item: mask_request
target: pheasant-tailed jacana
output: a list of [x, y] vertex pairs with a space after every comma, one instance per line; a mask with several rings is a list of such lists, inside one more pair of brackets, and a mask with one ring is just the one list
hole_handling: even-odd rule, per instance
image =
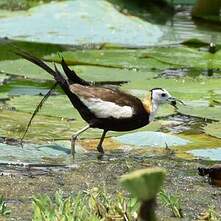
[[66, 80], [55, 65], [55, 70], [49, 67], [48, 65], [38, 58], [24, 51], [18, 51], [16, 54], [46, 70], [49, 74], [53, 76], [56, 81], [60, 86], [68, 97], [73, 106], [77, 109], [83, 119], [87, 122], [87, 126], [83, 128], [73, 135], [71, 140], [72, 154], [75, 152], [75, 141], [78, 136], [89, 128], [98, 128], [103, 130], [97, 149], [100, 153], [104, 153], [102, 146], [103, 141], [108, 130], [109, 131], [128, 131], [143, 127], [151, 122], [154, 118], [160, 104], [168, 103], [176, 107], [176, 98], [172, 97], [169, 92], [162, 88], [155, 88], [151, 89], [151, 96], [147, 97], [143, 102], [135, 96], [123, 92], [118, 89], [107, 86], [94, 86], [93, 84], [82, 79], [72, 70], [70, 70], [63, 58], [61, 64], [67, 78]]

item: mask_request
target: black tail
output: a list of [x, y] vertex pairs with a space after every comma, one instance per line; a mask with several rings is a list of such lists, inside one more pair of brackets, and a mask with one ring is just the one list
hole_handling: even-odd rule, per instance
[[18, 50], [20, 51], [16, 51], [15, 54], [35, 64], [40, 67], [46, 71], [51, 75], [52, 75], [58, 84], [63, 88], [64, 84], [66, 86], [68, 86], [68, 84], [67, 82], [60, 72], [56, 72], [41, 60], [38, 58], [27, 52], [22, 50]]
[[63, 70], [67, 77], [69, 82], [72, 83], [77, 83], [83, 85], [90, 85], [90, 83], [80, 78], [74, 71], [69, 68], [65, 62], [63, 56], [62, 58], [61, 64], [63, 69]]
[[[69, 88], [69, 83], [63, 76], [59, 71], [55, 64], [55, 70], [54, 70], [41, 60], [40, 59], [25, 51], [21, 50], [18, 51], [14, 53], [29, 61], [35, 64], [43, 69], [53, 76], [56, 81], [60, 86], [68, 97], [72, 104], [79, 112], [83, 119], [87, 121], [92, 118], [92, 114], [93, 115], [89, 110], [74, 93], [71, 92]], [[83, 80], [79, 78], [78, 77], [78, 76], [74, 73], [75, 74], [73, 79], [80, 79], [82, 82]], [[68, 67], [65, 67], [65, 62], [63, 62], [63, 68], [67, 68], [71, 71]], [[71, 73], [69, 71], [67, 76]], [[75, 83], [79, 83], [81, 82], [77, 82]], [[87, 83], [88, 85], [90, 84], [88, 83]]]

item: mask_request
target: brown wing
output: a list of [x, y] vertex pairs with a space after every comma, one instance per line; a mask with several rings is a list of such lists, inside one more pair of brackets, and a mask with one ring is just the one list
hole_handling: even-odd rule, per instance
[[112, 102], [120, 106], [131, 106], [134, 110], [138, 108], [143, 107], [142, 103], [139, 99], [132, 95], [126, 93], [119, 90], [109, 88], [101, 87], [89, 86], [85, 86], [78, 84], [71, 84], [70, 87], [71, 92], [85, 99], [94, 98], [100, 99], [104, 101]]

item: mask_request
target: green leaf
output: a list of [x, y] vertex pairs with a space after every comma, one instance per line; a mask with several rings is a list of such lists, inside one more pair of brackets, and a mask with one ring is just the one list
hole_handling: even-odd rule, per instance
[[120, 136], [114, 138], [114, 139], [123, 144], [133, 145], [139, 147], [145, 147], [143, 146], [152, 147], [160, 147], [158, 148], [169, 146], [169, 147], [174, 146], [181, 146], [186, 145], [191, 142], [189, 141], [178, 137], [178, 136], [167, 134], [160, 132], [152, 132], [145, 131], [141, 132], [137, 132]]
[[80, 77], [86, 80], [95, 81], [127, 81], [132, 82], [137, 81], [137, 79], [145, 81], [152, 78], [156, 76], [156, 72], [152, 71], [143, 71], [131, 70], [115, 68], [100, 67], [87, 65], [88, 66], [82, 65], [77, 65], [75, 66], [70, 66], [70, 68], [74, 70]]
[[[23, 59], [19, 59], [17, 60], [9, 60], [1, 61], [0, 64], [0, 72], [5, 73], [12, 75], [18, 76], [22, 76], [26, 78], [32, 79], [51, 80], [53, 79], [50, 74], [43, 70], [39, 67]], [[49, 66], [53, 66], [52, 64]]]
[[51, 160], [61, 158], [65, 159], [68, 156], [70, 156], [70, 151], [69, 147], [60, 145], [58, 144], [46, 144], [42, 145], [28, 144], [24, 144], [23, 149], [21, 146], [17, 145], [9, 145], [1, 143], [0, 144], [0, 162], [3, 163], [13, 163], [17, 162], [26, 163], [40, 163], [44, 162], [44, 159], [51, 159]]
[[204, 127], [204, 131], [205, 133], [218, 138], [221, 138], [221, 122], [215, 122], [208, 124]]
[[153, 79], [149, 79], [146, 81], [141, 81], [138, 79], [135, 81], [129, 83], [122, 86], [123, 89], [128, 90], [133, 89], [146, 90], [146, 91], [156, 87], [160, 87], [165, 89], [169, 91], [171, 95], [177, 97], [178, 99], [185, 100], [197, 100], [201, 99], [205, 100], [210, 98], [210, 92], [220, 90], [221, 80], [220, 78], [214, 79], [216, 78], [209, 78], [201, 76], [202, 77], [192, 78], [188, 77], [180, 78], [171, 78], [167, 79], [161, 78]]
[[[18, 57], [14, 52], [19, 49], [16, 48], [18, 48], [28, 51], [29, 53], [33, 53], [36, 56], [40, 57], [54, 53], [60, 52], [65, 50], [65, 46], [59, 45], [58, 44], [42, 43], [34, 42], [9, 40], [5, 39], [1, 39], [0, 42], [0, 52], [1, 50], [0, 57], [0, 61], [5, 60], [11, 60], [18, 59]], [[38, 50], [35, 49], [37, 48]]]
[[[116, 68], [127, 69], [139, 69], [144, 70], [154, 68], [160, 69], [161, 68], [170, 67], [171, 65], [166, 64], [166, 65], [161, 62], [151, 58], [149, 59], [141, 59], [142, 51], [144, 54], [145, 50], [122, 49], [107, 49], [97, 50], [92, 49], [88, 50], [80, 50], [63, 52], [62, 55], [68, 65], [91, 65], [96, 66]], [[60, 56], [55, 54], [43, 57], [48, 61], [62, 62]]]
[[[45, 42], [75, 45], [105, 43], [105, 42], [118, 43], [134, 45], [144, 45], [157, 43], [164, 33], [159, 26], [146, 22], [141, 19], [134, 17], [125, 15], [121, 13], [110, 3], [106, 1], [93, 1], [87, 0], [83, 5], [81, 0], [76, 0], [74, 1], [66, 1], [58, 2], [56, 1], [50, 4], [46, 4], [33, 8], [22, 14], [18, 14], [12, 17], [2, 18], [0, 22], [0, 29], [4, 34], [6, 36], [12, 39], [16, 39], [40, 42]], [[51, 14], [54, 16], [47, 16]], [[92, 30], [91, 27], [95, 27]]]
[[[40, 143], [44, 140], [50, 140], [69, 139], [77, 129], [79, 126], [79, 128], [83, 127], [83, 123], [78, 121], [74, 121], [72, 122], [65, 119], [53, 117], [42, 116], [38, 116], [34, 119], [25, 139], [30, 140], [33, 142]], [[26, 127], [31, 116], [31, 114], [13, 111], [4, 111], [0, 110], [0, 117], [1, 121], [0, 128], [0, 133], [2, 137], [8, 137], [13, 138], [20, 139], [23, 134]]]
[[214, 54], [212, 54], [208, 52], [198, 50], [194, 48], [184, 47], [172, 47], [168, 48], [164, 47], [157, 47], [159, 48], [154, 48], [150, 50], [150, 49], [143, 53], [144, 54], [140, 57], [147, 58], [143, 60], [148, 60], [149, 58], [153, 58], [160, 62], [172, 65], [178, 67], [193, 68], [198, 69], [219, 68], [221, 67], [221, 63], [220, 59], [221, 57], [221, 53], [220, 51]]
[[195, 105], [189, 106], [191, 105], [181, 106], [180, 104], [178, 111], [178, 112], [186, 115], [191, 116], [207, 119], [216, 120], [221, 120], [221, 110], [220, 106], [211, 107], [205, 106], [193, 106]]

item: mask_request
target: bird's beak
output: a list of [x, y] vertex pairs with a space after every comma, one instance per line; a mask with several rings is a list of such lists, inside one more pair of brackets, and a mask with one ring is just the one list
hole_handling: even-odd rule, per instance
[[169, 97], [167, 101], [168, 101], [168, 103], [174, 107], [176, 109], [178, 109], [177, 105], [176, 107], [178, 101], [180, 103], [184, 105], [185, 105], [182, 101], [174, 97]]

